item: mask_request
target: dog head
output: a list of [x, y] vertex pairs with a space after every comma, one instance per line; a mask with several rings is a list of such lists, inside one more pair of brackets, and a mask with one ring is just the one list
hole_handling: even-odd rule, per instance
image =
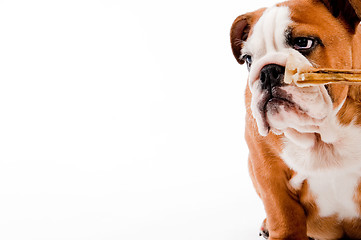
[[349, 86], [338, 84], [324, 85], [301, 88], [293, 84], [285, 84], [283, 80], [284, 76], [286, 61], [290, 54], [296, 56], [297, 60], [305, 66], [312, 66], [318, 68], [355, 69], [355, 57], [353, 44], [354, 38], [360, 19], [358, 15], [361, 9], [361, 3], [357, 0], [294, 0], [287, 2], [281, 3], [267, 9], [262, 9], [239, 16], [234, 22], [231, 29], [231, 43], [234, 56], [240, 64], [246, 64], [249, 71], [248, 86], [252, 96], [250, 105], [253, 116], [257, 123], [259, 133], [265, 136], [271, 131], [277, 134], [314, 133], [320, 131], [320, 127], [339, 111], [344, 104], [349, 92]]

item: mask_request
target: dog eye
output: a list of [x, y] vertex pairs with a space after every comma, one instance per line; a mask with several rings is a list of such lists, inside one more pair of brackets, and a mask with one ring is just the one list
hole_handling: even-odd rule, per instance
[[295, 38], [294, 41], [293, 48], [296, 50], [301, 50], [299, 51], [305, 50], [309, 50], [314, 46], [315, 40], [311, 38], [303, 37], [297, 37], [299, 38]]
[[246, 63], [248, 71], [250, 71], [250, 68], [252, 64], [252, 56], [248, 55], [244, 55], [242, 58]]

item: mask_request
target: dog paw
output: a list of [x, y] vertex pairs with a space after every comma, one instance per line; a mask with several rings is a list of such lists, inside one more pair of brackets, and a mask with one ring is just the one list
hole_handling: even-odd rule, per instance
[[[265, 220], [263, 221], [260, 229], [259, 236], [262, 237], [267, 240], [268, 238], [269, 240], [269, 232], [267, 226], [267, 219], [263, 219]], [[310, 237], [309, 238], [308, 236], [308, 240], [318, 240]], [[344, 239], [347, 240], [349, 239]], [[344, 240], [343, 238], [342, 240]]]
[[264, 239], [268, 239], [269, 238], [269, 234], [268, 231], [265, 231], [261, 230], [259, 234], [259, 236], [263, 237]]
[[259, 236], [263, 237], [264, 239], [268, 239], [269, 237], [269, 232], [266, 225], [266, 219], [265, 219], [262, 224], [260, 229]]
[[[269, 232], [267, 227], [267, 223], [266, 220], [268, 219], [264, 219], [264, 221], [263, 221], [260, 229], [259, 236], [262, 237], [267, 240], [268, 238], [269, 240]], [[310, 237], [307, 239], [312, 240], [317, 240]]]

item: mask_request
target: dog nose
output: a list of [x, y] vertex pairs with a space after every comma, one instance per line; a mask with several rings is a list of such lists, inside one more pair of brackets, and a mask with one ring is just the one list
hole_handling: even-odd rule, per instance
[[271, 88], [277, 86], [281, 86], [283, 82], [284, 77], [285, 67], [278, 65], [274, 64], [270, 64], [265, 66], [261, 69], [260, 76], [261, 85], [262, 89], [266, 89]]

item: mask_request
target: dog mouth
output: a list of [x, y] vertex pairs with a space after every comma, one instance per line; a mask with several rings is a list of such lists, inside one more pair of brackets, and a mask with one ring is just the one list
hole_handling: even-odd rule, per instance
[[273, 87], [267, 90], [266, 90], [262, 98], [258, 104], [259, 111], [261, 114], [264, 125], [269, 133], [271, 129], [271, 125], [268, 119], [268, 115], [276, 115], [280, 112], [281, 108], [287, 112], [291, 112], [291, 111], [302, 114], [306, 112], [292, 100], [292, 95], [287, 93], [287, 92], [279, 87]]
[[320, 124], [322, 124], [332, 109], [332, 100], [325, 88], [321, 86], [300, 88], [294, 84], [289, 84], [284, 82], [284, 73], [285, 69], [284, 65], [270, 64], [263, 65], [262, 61], [257, 68], [251, 69], [249, 80], [249, 86], [252, 94], [251, 105], [252, 114], [256, 121], [259, 133], [263, 136], [267, 136], [272, 131], [275, 135], [280, 135], [291, 129], [301, 132], [314, 132]]

